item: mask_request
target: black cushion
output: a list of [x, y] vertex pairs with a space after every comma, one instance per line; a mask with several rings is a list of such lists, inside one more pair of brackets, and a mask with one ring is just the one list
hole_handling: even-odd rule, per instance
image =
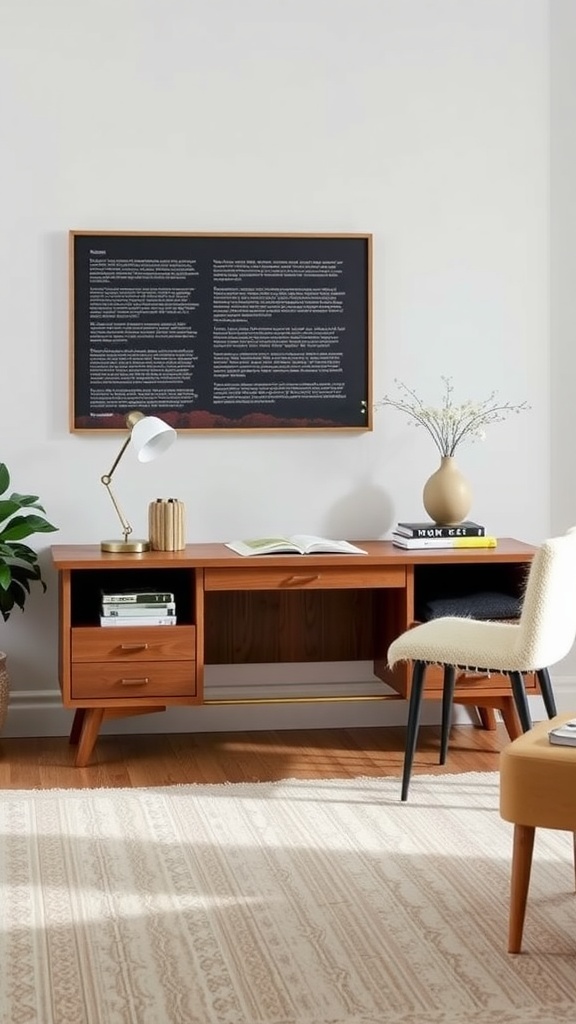
[[467, 617], [482, 620], [491, 620], [514, 619], [521, 615], [522, 599], [505, 593], [485, 591], [450, 597], [439, 597], [427, 601], [419, 611], [420, 622], [447, 616]]

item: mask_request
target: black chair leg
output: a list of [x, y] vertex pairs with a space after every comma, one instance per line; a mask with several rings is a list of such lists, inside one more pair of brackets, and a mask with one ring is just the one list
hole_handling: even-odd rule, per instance
[[442, 766], [446, 763], [452, 714], [453, 701], [455, 685], [456, 673], [455, 667], [451, 665], [444, 665], [444, 679], [442, 703], [442, 713], [441, 736], [440, 758], [439, 762]]
[[415, 661], [413, 667], [412, 682], [407, 723], [407, 731], [401, 794], [402, 802], [407, 799], [413, 761], [416, 748], [419, 726], [423, 690], [427, 665], [421, 661]]
[[524, 683], [523, 675], [519, 672], [508, 672], [511, 683], [513, 696], [523, 732], [529, 731], [532, 727], [532, 723]]
[[548, 668], [543, 668], [536, 673], [542, 697], [549, 720], [557, 715], [557, 711], [556, 704], [552, 688], [549, 672]]

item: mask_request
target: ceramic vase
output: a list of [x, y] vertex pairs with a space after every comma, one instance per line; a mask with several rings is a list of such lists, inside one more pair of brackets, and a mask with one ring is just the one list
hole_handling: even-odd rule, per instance
[[8, 708], [9, 690], [8, 674], [6, 666], [7, 657], [5, 653], [0, 650], [0, 732], [3, 727], [5, 722]]
[[424, 486], [423, 495], [424, 508], [432, 520], [439, 525], [456, 525], [467, 518], [472, 504], [472, 495], [469, 485], [458, 468], [453, 456], [446, 456], [441, 458], [440, 467], [433, 473]]

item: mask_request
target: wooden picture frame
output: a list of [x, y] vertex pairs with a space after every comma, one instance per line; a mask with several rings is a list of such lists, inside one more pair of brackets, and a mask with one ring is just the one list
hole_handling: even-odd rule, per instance
[[372, 430], [372, 234], [132, 232], [73, 230], [69, 234], [70, 282], [70, 432], [125, 430], [125, 414], [133, 409], [160, 416], [179, 431], [234, 430]]

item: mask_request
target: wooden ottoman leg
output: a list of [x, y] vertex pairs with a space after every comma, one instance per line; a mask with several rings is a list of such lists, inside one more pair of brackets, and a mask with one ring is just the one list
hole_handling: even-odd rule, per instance
[[514, 828], [513, 853], [511, 877], [508, 953], [521, 953], [521, 947], [531, 869], [535, 832], [535, 827], [516, 824]]

